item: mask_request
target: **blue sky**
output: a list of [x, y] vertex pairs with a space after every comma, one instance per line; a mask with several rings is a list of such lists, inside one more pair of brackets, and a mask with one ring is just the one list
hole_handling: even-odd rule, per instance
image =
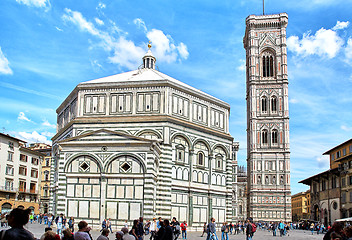
[[[245, 29], [245, 18], [251, 14], [262, 14], [262, 2], [258, 0], [216, 1], [132, 1], [118, 0], [114, 1], [32, 0], [1, 0], [0, 8], [0, 130], [31, 142], [48, 142], [55, 132], [56, 116], [55, 110], [78, 83], [135, 69], [140, 64], [150, 39], [153, 43], [153, 50], [160, 71], [217, 97], [231, 104], [230, 131], [235, 140], [240, 142], [239, 161], [242, 165], [246, 164], [246, 125], [245, 80], [243, 37]], [[292, 193], [307, 190], [298, 181], [328, 168], [328, 159], [321, 154], [336, 145], [351, 138], [352, 128], [351, 97], [352, 79], [352, 33], [351, 18], [352, 1], [328, 0], [303, 0], [291, 1], [267, 0], [266, 13], [288, 12], [289, 24], [287, 28], [290, 114], [291, 168]]]

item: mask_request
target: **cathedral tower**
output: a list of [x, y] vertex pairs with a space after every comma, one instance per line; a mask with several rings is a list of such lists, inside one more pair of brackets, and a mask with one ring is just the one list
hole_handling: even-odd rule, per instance
[[289, 135], [288, 85], [287, 66], [286, 31], [289, 16], [285, 13], [280, 14], [255, 16], [251, 14], [246, 20], [246, 30], [244, 38], [244, 47], [246, 51], [246, 90], [247, 112], [247, 150], [248, 192], [248, 215], [256, 221], [260, 220], [265, 221], [291, 221], [290, 162]]

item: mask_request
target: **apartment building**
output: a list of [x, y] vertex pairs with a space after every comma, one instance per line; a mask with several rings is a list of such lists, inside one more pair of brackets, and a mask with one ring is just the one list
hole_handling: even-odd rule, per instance
[[11, 209], [19, 207], [32, 209], [33, 213], [40, 213], [40, 208], [39, 204], [40, 198], [40, 184], [41, 162], [44, 156], [44, 154], [32, 150], [26, 147], [26, 142], [22, 140], [0, 132], [0, 205], [1, 213], [5, 213], [11, 211]]
[[30, 144], [29, 148], [45, 155], [41, 164], [41, 172], [40, 177], [41, 177], [40, 198], [40, 205], [41, 213], [48, 213], [49, 211], [50, 189], [51, 166], [52, 156], [51, 151], [52, 149], [50, 145], [42, 143], [32, 143], [34, 144]]

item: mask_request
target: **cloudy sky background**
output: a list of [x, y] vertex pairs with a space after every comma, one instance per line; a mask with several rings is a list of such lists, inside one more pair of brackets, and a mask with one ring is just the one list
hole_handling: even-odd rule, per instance
[[[262, 2], [258, 0], [220, 1], [140, 1], [110, 0], [94, 1], [22, 0], [1, 0], [0, 5], [0, 92], [0, 131], [23, 139], [29, 142], [49, 142], [56, 130], [56, 109], [76, 85], [81, 82], [136, 69], [140, 64], [149, 40], [153, 42], [153, 50], [160, 71], [217, 97], [231, 104], [230, 130], [235, 139], [240, 142], [239, 164], [246, 165], [245, 56], [243, 37], [245, 29], [245, 18], [251, 14], [262, 14]], [[291, 169], [292, 194], [309, 189], [297, 181], [328, 169], [328, 158], [321, 153], [351, 138], [352, 128], [351, 104], [352, 100], [352, 34], [351, 17], [352, 1], [328, 0], [304, 0], [290, 1], [266, 0], [266, 14], [288, 12], [289, 24], [287, 29], [290, 113]]]

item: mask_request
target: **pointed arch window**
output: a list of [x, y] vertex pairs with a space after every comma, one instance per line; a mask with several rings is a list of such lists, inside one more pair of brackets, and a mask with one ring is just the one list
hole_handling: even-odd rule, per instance
[[259, 174], [257, 180], [258, 184], [261, 184], [262, 183], [261, 178], [261, 176]]
[[215, 165], [216, 163], [216, 168], [220, 170], [222, 169], [223, 163], [223, 156], [221, 154], [217, 154], [215, 160], [216, 158], [216, 162]]
[[276, 113], [277, 111], [277, 100], [276, 96], [273, 96], [271, 99], [271, 112]]
[[262, 71], [263, 77], [273, 77], [274, 75], [274, 59], [273, 54], [269, 53], [271, 52], [266, 51], [262, 56]]
[[275, 128], [274, 130], [272, 130], [271, 136], [272, 144], [276, 145], [277, 143], [278, 145], [278, 132]]
[[262, 137], [262, 144], [268, 144], [268, 131], [265, 129], [261, 131], [263, 132], [261, 133]]
[[262, 113], [266, 113], [267, 112], [267, 108], [268, 102], [266, 97], [265, 96], [261, 98], [261, 109]]
[[204, 154], [203, 152], [198, 152], [197, 157], [197, 164], [201, 166], [204, 166], [205, 159]]

